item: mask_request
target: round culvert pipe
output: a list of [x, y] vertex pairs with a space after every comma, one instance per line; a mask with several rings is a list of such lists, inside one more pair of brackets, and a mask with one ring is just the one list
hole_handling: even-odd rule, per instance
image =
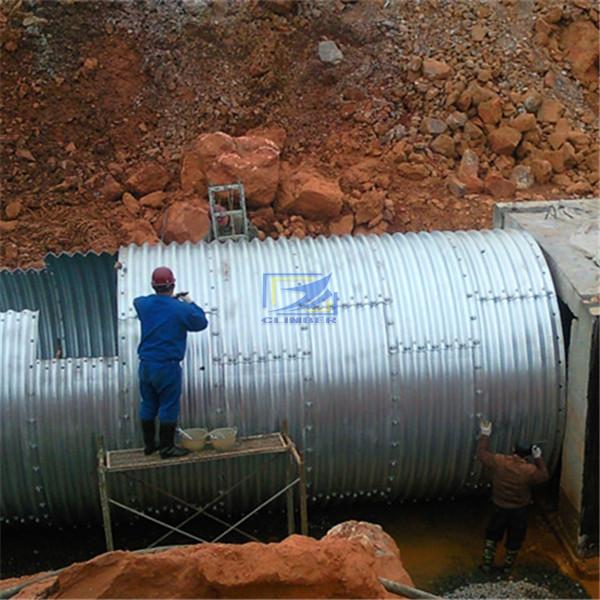
[[[534, 240], [524, 232], [496, 230], [214, 243], [127, 246], [111, 257], [79, 257], [52, 261], [53, 277], [19, 275], [0, 277], [0, 298], [5, 308], [0, 315], [0, 419], [2, 430], [2, 514], [5, 520], [83, 520], [99, 517], [95, 445], [96, 435], [103, 434], [109, 448], [139, 447], [137, 360], [139, 325], [132, 305], [134, 297], [151, 293], [150, 274], [157, 265], [168, 265], [175, 271], [178, 289], [185, 289], [208, 312], [209, 330], [188, 336], [180, 426], [213, 428], [236, 425], [241, 436], [275, 431], [287, 419], [291, 436], [305, 456], [309, 498], [315, 502], [394, 501], [437, 498], [480, 490], [485, 480], [474, 453], [480, 415], [493, 420], [492, 448], [505, 452], [518, 440], [546, 440], [543, 453], [551, 468], [557, 463], [563, 433], [565, 377], [561, 325], [554, 286], [542, 252]], [[139, 476], [147, 482], [200, 505], [263, 463], [259, 459], [156, 470]], [[277, 462], [237, 488], [236, 495], [219, 507], [227, 513], [255, 506], [284, 485], [285, 465]], [[108, 481], [115, 498], [140, 510], [168, 508], [172, 502], [148, 487], [116, 475]], [[39, 329], [47, 339], [63, 335], [63, 359], [39, 357]], [[77, 349], [100, 347], [112, 355], [77, 356]], [[9, 312], [11, 298], [30, 298], [30, 304]], [[57, 295], [56, 281], [64, 282]]]

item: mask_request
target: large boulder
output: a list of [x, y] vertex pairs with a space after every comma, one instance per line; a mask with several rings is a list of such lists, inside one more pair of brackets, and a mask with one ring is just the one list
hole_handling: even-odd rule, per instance
[[596, 26], [589, 19], [583, 19], [572, 22], [562, 33], [561, 40], [567, 58], [571, 64], [573, 72], [578, 79], [585, 83], [596, 81], [598, 77], [599, 51], [599, 32]]
[[234, 138], [222, 132], [200, 135], [186, 150], [183, 155], [180, 175], [182, 189], [186, 192], [193, 192], [205, 198], [208, 185], [220, 185], [241, 182], [244, 186], [247, 203], [250, 208], [258, 208], [270, 205], [275, 198], [279, 183], [279, 167], [280, 145], [284, 140], [277, 143], [259, 135], [250, 135]]
[[289, 213], [298, 214], [313, 220], [324, 220], [333, 218], [340, 214], [343, 203], [343, 193], [337, 181], [325, 177], [316, 171], [304, 169], [299, 169], [286, 175], [282, 180], [281, 190], [278, 199], [278, 209]]
[[160, 237], [165, 243], [169, 243], [173, 242], [182, 243], [189, 241], [194, 243], [203, 240], [210, 230], [210, 223], [208, 202], [198, 197], [193, 197], [176, 201], [170, 205], [164, 215], [160, 228]]
[[222, 132], [203, 134], [197, 137], [183, 152], [180, 174], [180, 180], [181, 186], [184, 192], [196, 192], [202, 196], [206, 196], [206, 171], [212, 162], [225, 153], [230, 153], [235, 151], [235, 143], [232, 137]]
[[[125, 183], [128, 190], [139, 196], [143, 196], [153, 192], [163, 190], [169, 181], [170, 177], [168, 171], [161, 165], [155, 162], [149, 161], [140, 165], [133, 170]], [[120, 194], [114, 198], [120, 197]]]

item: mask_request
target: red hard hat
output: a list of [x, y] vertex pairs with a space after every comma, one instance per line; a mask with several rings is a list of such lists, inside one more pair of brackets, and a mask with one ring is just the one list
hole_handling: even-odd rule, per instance
[[153, 271], [152, 276], [152, 288], [168, 288], [175, 285], [175, 277], [172, 271], [167, 267], [158, 267]]

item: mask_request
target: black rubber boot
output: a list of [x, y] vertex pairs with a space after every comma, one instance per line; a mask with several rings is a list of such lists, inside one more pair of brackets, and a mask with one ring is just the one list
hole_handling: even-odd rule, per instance
[[505, 558], [504, 563], [502, 568], [503, 574], [507, 576], [511, 574], [519, 551], [517, 550], [510, 550], [506, 549]]
[[155, 439], [155, 424], [154, 420], [150, 421], [141, 421], [142, 429], [143, 433], [144, 447], [144, 454], [149, 455], [153, 453], [157, 450], [157, 447]]
[[176, 446], [175, 443], [176, 423], [160, 423], [159, 434], [159, 445], [160, 455], [162, 459], [183, 457], [189, 454], [189, 450]]
[[486, 539], [484, 545], [482, 556], [482, 564], [480, 565], [480, 569], [487, 574], [491, 573], [495, 557], [496, 551], [496, 542], [490, 539]]

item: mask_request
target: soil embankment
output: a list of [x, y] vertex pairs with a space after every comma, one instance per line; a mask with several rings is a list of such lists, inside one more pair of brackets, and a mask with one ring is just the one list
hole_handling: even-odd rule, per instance
[[47, 252], [116, 250], [120, 244], [201, 239], [207, 229], [206, 184], [240, 180], [248, 187], [251, 216], [262, 237], [268, 237], [490, 227], [493, 204], [498, 200], [558, 198], [594, 194], [598, 184], [597, 111], [598, 93], [598, 10], [590, 0], [486, 3], [433, 0], [418, 3], [393, 0], [297, 0], [164, 2], [92, 2], [15, 0], [1, 4], [0, 35], [2, 108], [0, 226], [0, 267], [38, 266]]
[[[23, 589], [16, 597], [33, 598], [212, 598], [218, 597], [241, 598], [368, 598], [397, 597], [386, 592], [378, 578], [383, 577], [408, 585], [413, 585], [401, 562], [400, 553], [395, 543], [379, 526], [350, 520], [335, 527], [321, 540], [295, 535], [280, 543], [209, 544], [174, 548], [152, 554], [140, 554], [119, 551], [103, 554], [89, 561], [71, 565], [57, 575]], [[15, 585], [16, 580], [2, 582], [0, 589]]]

